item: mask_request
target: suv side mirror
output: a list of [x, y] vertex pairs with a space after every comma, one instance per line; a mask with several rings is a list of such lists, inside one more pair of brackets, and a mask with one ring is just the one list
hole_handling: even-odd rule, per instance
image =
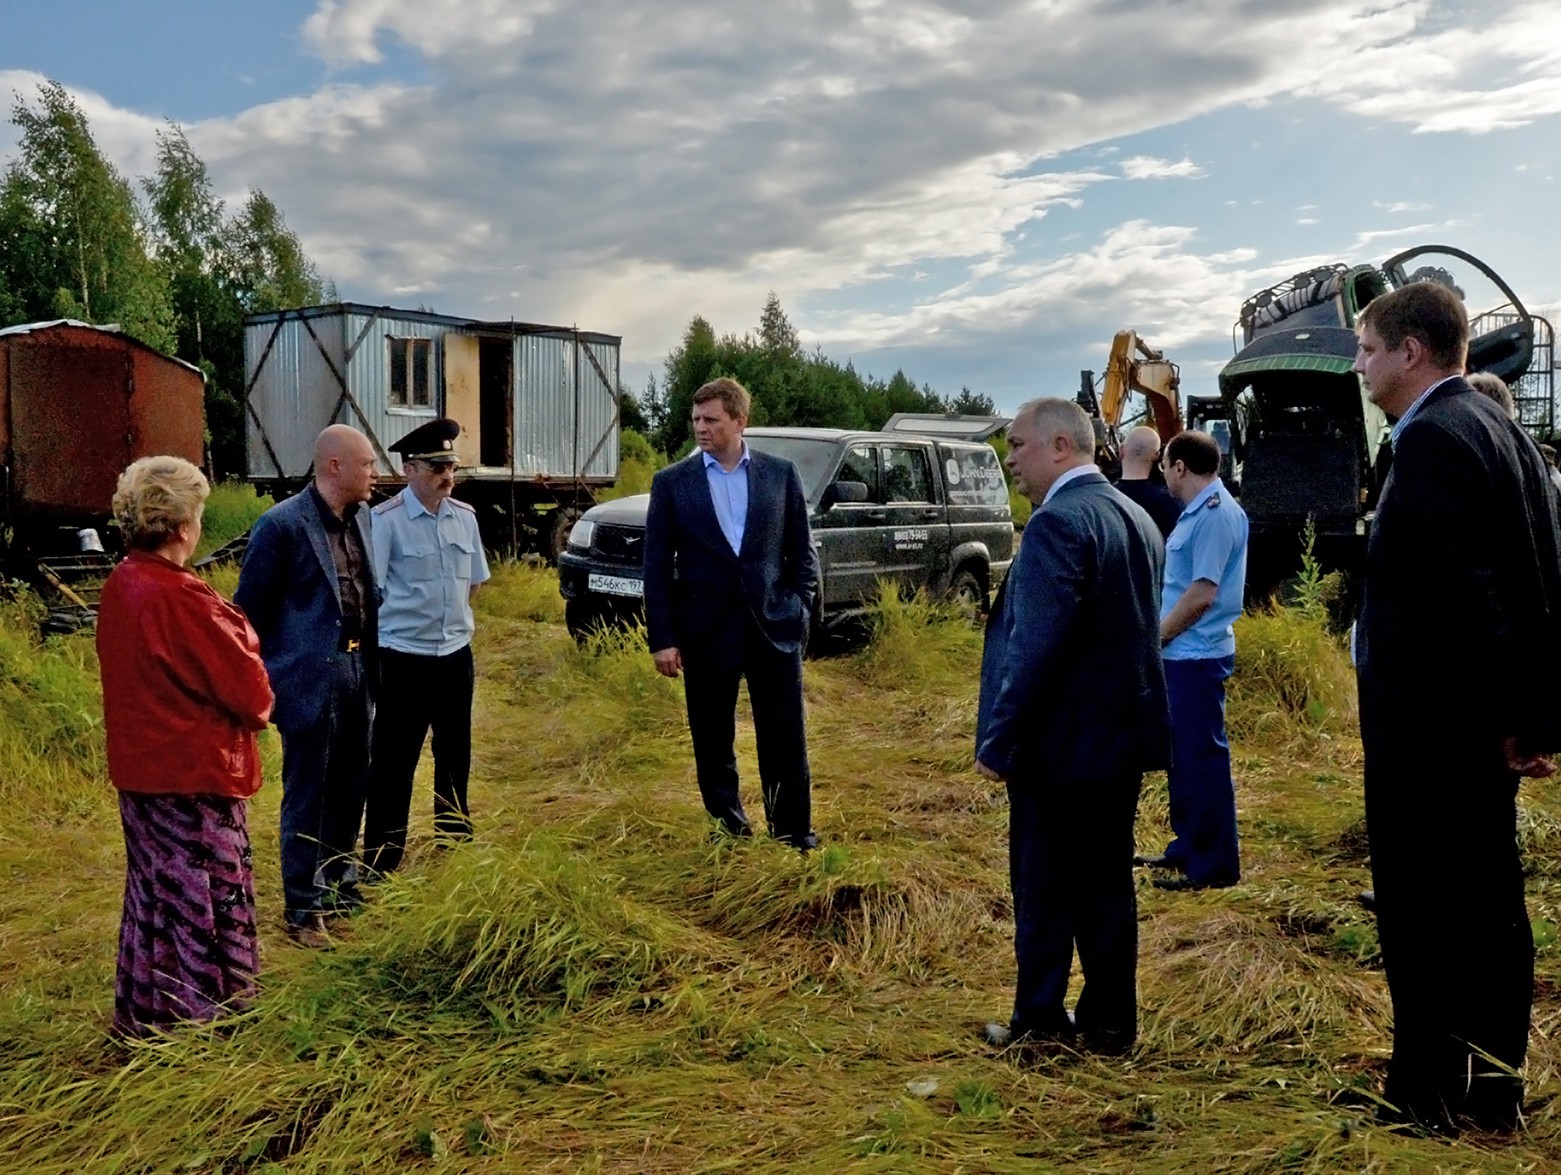
[[838, 503], [857, 503], [869, 501], [869, 487], [863, 482], [844, 480], [836, 480], [827, 486], [822, 496], [821, 505], [826, 509]]

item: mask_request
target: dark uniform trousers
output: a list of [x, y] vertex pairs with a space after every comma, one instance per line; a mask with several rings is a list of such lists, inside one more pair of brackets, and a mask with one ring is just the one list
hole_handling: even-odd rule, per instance
[[1534, 949], [1516, 833], [1517, 776], [1493, 755], [1462, 746], [1428, 745], [1420, 755], [1387, 756], [1368, 740], [1365, 767], [1367, 820], [1381, 949], [1393, 1004], [1394, 1044], [1385, 1091], [1386, 1100], [1423, 1123], [1445, 1127], [1463, 1117], [1490, 1129], [1510, 1129], [1517, 1123], [1523, 1083], [1514, 1073], [1523, 1063], [1528, 1041], [1534, 977]]
[[811, 834], [811, 784], [805, 737], [801, 651], [778, 652], [749, 619], [742, 649], [735, 651], [683, 650], [686, 703], [699, 787], [706, 811], [735, 836], [752, 832], [740, 798], [735, 748], [736, 706], [740, 679], [746, 679], [752, 708], [762, 795], [767, 826], [775, 838], [806, 848]]
[[1017, 982], [1011, 1026], [1015, 1034], [1068, 1037], [1074, 1033], [1064, 1005], [1075, 946], [1085, 981], [1075, 1007], [1076, 1031], [1131, 1041], [1137, 1034], [1137, 912], [1132, 867], [1134, 822], [1141, 781], [1139, 774], [1098, 781], [1087, 786], [1059, 788], [1046, 779], [1044, 769], [1020, 772], [1010, 779], [1010, 876], [1014, 905]]
[[368, 787], [371, 704], [364, 653], [337, 652], [332, 663], [327, 710], [320, 720], [306, 727], [290, 727], [280, 730], [283, 748], [283, 789], [280, 817], [282, 870], [287, 920], [296, 925], [340, 896], [350, 901], [358, 872], [354, 851]]
[[471, 720], [474, 690], [474, 663], [470, 645], [443, 656], [410, 654], [386, 648], [380, 649], [381, 681], [374, 725], [372, 782], [369, 790], [364, 838], [364, 861], [374, 873], [388, 873], [398, 868], [404, 855], [415, 772], [426, 736], [432, 728], [432, 753], [434, 761], [434, 823], [437, 834], [461, 838], [471, 835], [467, 795], [471, 758]]

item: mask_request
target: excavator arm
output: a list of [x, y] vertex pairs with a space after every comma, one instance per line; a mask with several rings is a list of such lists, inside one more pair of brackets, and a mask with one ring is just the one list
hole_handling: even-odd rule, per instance
[[1100, 402], [1100, 416], [1105, 432], [1105, 447], [1114, 461], [1120, 449], [1119, 425], [1130, 394], [1136, 392], [1145, 397], [1149, 413], [1163, 444], [1184, 428], [1179, 392], [1179, 369], [1160, 352], [1151, 348], [1131, 329], [1116, 332], [1108, 360]]

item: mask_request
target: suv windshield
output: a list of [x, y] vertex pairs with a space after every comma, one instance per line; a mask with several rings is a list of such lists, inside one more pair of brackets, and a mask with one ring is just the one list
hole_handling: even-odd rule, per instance
[[805, 496], [810, 502], [817, 501], [826, 478], [832, 470], [838, 451], [838, 445], [834, 440], [777, 436], [744, 435], [750, 448], [770, 455], [787, 458], [797, 466], [803, 485]]

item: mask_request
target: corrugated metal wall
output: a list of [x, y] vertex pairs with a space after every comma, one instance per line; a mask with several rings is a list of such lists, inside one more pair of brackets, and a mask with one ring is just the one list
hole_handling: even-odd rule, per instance
[[[251, 478], [287, 477], [302, 478], [311, 468], [314, 440], [324, 427], [333, 422], [331, 415], [341, 390], [321, 350], [301, 320], [291, 316], [278, 327], [275, 320], [248, 323], [245, 329], [246, 381], [251, 386], [249, 401], [261, 425], [246, 412], [248, 468]], [[320, 316], [309, 321], [320, 342], [340, 371], [342, 352], [340, 316]], [[264, 357], [257, 379], [255, 368]]]
[[[389, 314], [352, 313], [345, 316], [346, 346], [356, 343], [347, 372], [348, 385], [367, 419], [366, 429], [385, 449], [418, 426], [441, 415], [444, 401], [441, 376], [443, 361], [440, 339], [450, 328], [444, 324], [396, 318]], [[426, 338], [431, 340], [430, 406], [425, 408], [391, 406], [389, 400], [391, 381], [390, 339]], [[349, 406], [338, 419], [361, 429], [365, 428]], [[401, 473], [399, 462], [388, 469], [382, 466], [382, 472]]]
[[[256, 379], [254, 368], [277, 326], [274, 318], [246, 325], [246, 363], [253, 386], [249, 400], [278, 459], [274, 462], [253, 419], [247, 420], [250, 477], [304, 477], [310, 468], [314, 438], [328, 423], [341, 422], [364, 428], [385, 450], [412, 429], [444, 411], [442, 337], [447, 333], [478, 333], [493, 338], [494, 330], [471, 330], [459, 321], [427, 321], [355, 307], [309, 317], [309, 324], [345, 379], [365, 418], [361, 421], [349, 403], [331, 417], [342, 391], [304, 322], [292, 314], [284, 320]], [[517, 476], [527, 478], [612, 480], [617, 474], [619, 456], [615, 394], [619, 376], [618, 345], [561, 332], [516, 336], [513, 342], [514, 458]], [[433, 406], [425, 410], [390, 406], [390, 350], [386, 340], [392, 338], [431, 338]], [[400, 473], [398, 465], [383, 472]]]
[[[514, 361], [516, 414], [514, 459], [520, 476], [595, 477], [616, 478], [618, 463], [615, 391], [618, 379], [618, 354], [615, 345], [589, 342], [574, 336], [523, 336], [516, 340]], [[588, 349], [611, 382], [606, 385], [585, 354]]]

